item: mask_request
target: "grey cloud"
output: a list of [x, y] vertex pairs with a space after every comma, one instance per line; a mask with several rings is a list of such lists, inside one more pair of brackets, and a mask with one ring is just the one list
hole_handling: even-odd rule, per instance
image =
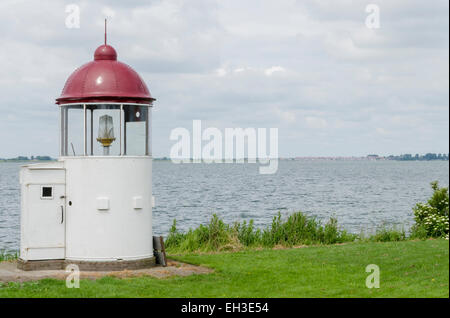
[[[448, 1], [378, 1], [381, 9], [381, 30], [369, 30], [364, 26], [366, 1], [205, 1], [79, 1], [81, 10], [81, 29], [67, 29], [64, 25], [64, 2], [48, 1], [1, 2], [0, 7], [0, 59], [2, 64], [0, 70], [0, 157], [28, 154], [58, 154], [58, 115], [54, 100], [59, 94], [67, 78], [74, 69], [92, 59], [95, 48], [103, 42], [103, 26], [104, 12], [113, 10], [108, 26], [108, 42], [116, 48], [120, 60], [130, 65], [140, 73], [157, 99], [154, 110], [154, 151], [156, 156], [167, 155], [171, 146], [168, 136], [174, 127], [192, 127], [192, 119], [201, 119], [221, 127], [278, 127], [280, 131], [280, 155], [364, 155], [369, 152], [390, 153], [409, 152], [448, 151], [448, 41]], [[273, 67], [280, 67], [284, 70], [268, 76], [265, 71]]]

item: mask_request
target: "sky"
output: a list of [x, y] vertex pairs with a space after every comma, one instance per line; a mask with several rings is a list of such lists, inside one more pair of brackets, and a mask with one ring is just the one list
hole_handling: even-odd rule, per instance
[[[143, 78], [156, 101], [153, 110], [153, 153], [155, 157], [168, 156], [174, 141], [168, 139], [172, 130], [180, 126], [192, 130], [193, 120], [202, 120], [202, 128], [278, 128], [278, 154], [283, 157], [304, 156], [364, 156], [368, 154], [449, 153], [449, 2], [445, 0], [370, 0], [366, 1], [334, 0], [254, 0], [238, 1], [234, 0], [68, 1], [39, 1], [1, 0], [0, 8], [0, 157], [6, 158], [21, 155], [58, 155], [59, 141], [58, 106], [54, 104], [68, 77], [77, 67], [92, 60], [95, 49], [103, 43], [104, 32], [103, 28], [104, 18], [108, 17], [108, 41], [117, 51], [119, 60], [131, 65]], [[66, 8], [71, 3], [80, 7], [80, 28], [68, 28]], [[366, 6], [373, 3], [379, 6], [379, 28], [368, 28]]]

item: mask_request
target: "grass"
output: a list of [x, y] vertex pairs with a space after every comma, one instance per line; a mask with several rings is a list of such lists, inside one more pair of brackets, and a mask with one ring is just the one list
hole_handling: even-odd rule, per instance
[[[96, 281], [82, 280], [79, 289], [69, 289], [65, 287], [65, 281], [47, 279], [36, 282], [21, 283], [11, 283], [0, 285], [0, 297], [444, 297], [449, 298], [449, 242], [443, 239], [421, 241], [368, 242], [315, 246], [302, 248], [280, 249], [245, 250], [238, 252], [192, 254], [173, 256], [177, 260], [210, 267], [216, 271], [212, 274], [158, 279], [147, 277], [120, 279], [107, 277]], [[368, 289], [365, 285], [366, 278], [369, 274], [364, 271], [368, 264], [377, 264], [380, 269], [380, 289]]]
[[2, 250], [0, 250], [0, 262], [3, 261], [7, 261], [14, 260], [18, 258], [18, 252], [13, 252], [13, 253]]
[[400, 230], [394, 227], [383, 227], [378, 229], [375, 234], [366, 236], [363, 232], [359, 235], [349, 233], [339, 227], [336, 218], [331, 218], [324, 225], [315, 219], [301, 212], [296, 212], [283, 219], [279, 212], [270, 225], [262, 229], [255, 227], [253, 221], [239, 223], [227, 224], [214, 214], [209, 222], [194, 229], [190, 229], [185, 233], [177, 231], [175, 219], [165, 242], [166, 248], [169, 252], [178, 253], [206, 252], [211, 251], [234, 251], [258, 248], [270, 248], [277, 246], [290, 247], [304, 245], [331, 244], [351, 242], [377, 242], [400, 241], [408, 239], [404, 230]]
[[[363, 232], [358, 236], [358, 240], [369, 242], [389, 242], [402, 241], [410, 239], [411, 240], [412, 238], [407, 236], [406, 232], [403, 228], [399, 229], [394, 226], [388, 227], [384, 226], [379, 228], [378, 228], [374, 234], [366, 236]], [[427, 239], [424, 236], [423, 239]]]

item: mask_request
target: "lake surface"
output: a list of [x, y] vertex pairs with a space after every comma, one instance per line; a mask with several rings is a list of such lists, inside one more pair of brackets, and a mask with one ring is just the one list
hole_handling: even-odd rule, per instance
[[[253, 219], [258, 227], [268, 225], [279, 211], [284, 215], [300, 210], [325, 222], [331, 216], [335, 216], [342, 227], [354, 233], [374, 231], [377, 227], [394, 224], [404, 226], [407, 230], [413, 223], [412, 207], [418, 202], [426, 201], [432, 192], [429, 183], [437, 179], [441, 185], [449, 186], [449, 161], [415, 161], [411, 162], [391, 161], [302, 161], [280, 160], [277, 174], [271, 175], [259, 175], [257, 164], [174, 164], [169, 161], [153, 161], [153, 192], [156, 199], [156, 206], [153, 210], [153, 225], [154, 235], [166, 235], [174, 219], [177, 219], [177, 227], [183, 230], [206, 223], [215, 212], [228, 223]], [[20, 208], [19, 163], [0, 163], [0, 250], [18, 250], [20, 237]]]

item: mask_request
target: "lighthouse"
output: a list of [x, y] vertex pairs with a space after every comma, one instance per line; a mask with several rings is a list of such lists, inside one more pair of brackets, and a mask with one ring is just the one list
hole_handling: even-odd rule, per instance
[[69, 76], [60, 95], [56, 100], [59, 113], [59, 142], [60, 156], [56, 162], [32, 164], [21, 167], [20, 175], [21, 193], [21, 240], [18, 267], [25, 270], [44, 269], [60, 269], [69, 264], [76, 264], [82, 270], [113, 270], [142, 268], [154, 265], [152, 234], [152, 203], [151, 109], [154, 99], [139, 74], [126, 64], [119, 61], [117, 51], [106, 42], [105, 31], [105, 43], [96, 49], [92, 60], [78, 68]]

